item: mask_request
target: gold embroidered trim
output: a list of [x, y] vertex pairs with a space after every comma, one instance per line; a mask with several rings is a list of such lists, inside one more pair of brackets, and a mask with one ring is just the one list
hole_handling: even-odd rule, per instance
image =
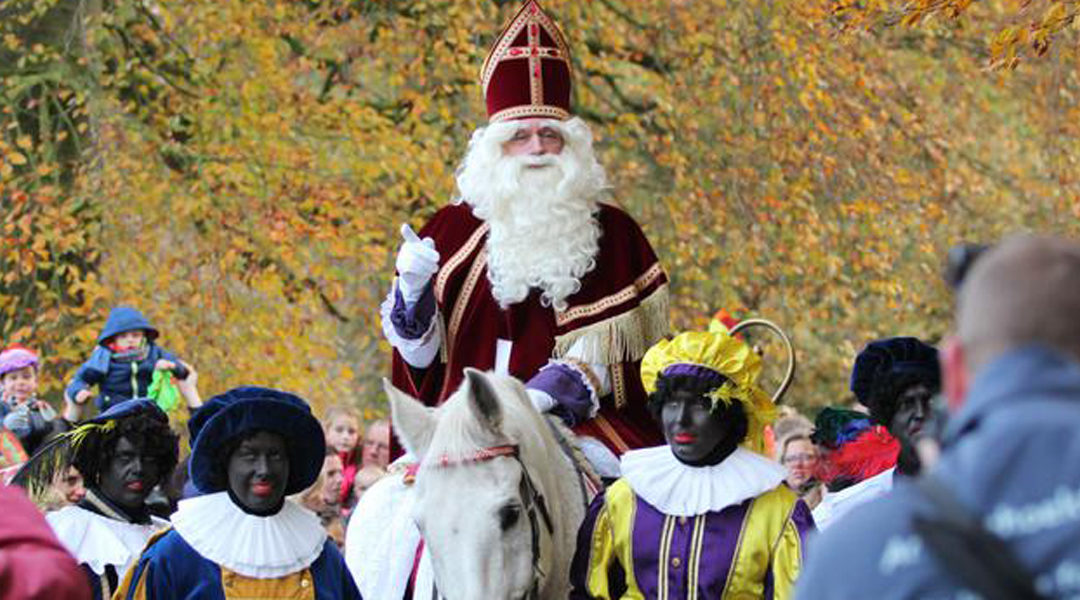
[[668, 589], [669, 581], [668, 572], [670, 568], [670, 550], [671, 540], [675, 522], [674, 516], [666, 515], [664, 524], [660, 541], [660, 547], [658, 571], [658, 600], [666, 600], [669, 595]]
[[529, 45], [527, 52], [529, 56], [528, 66], [530, 86], [530, 100], [532, 105], [543, 105], [543, 83], [541, 70], [541, 65], [542, 59], [539, 52], [540, 46], [539, 25], [532, 25], [527, 28], [527, 37]]
[[435, 283], [435, 294], [440, 303], [444, 303], [444, 297], [445, 287], [449, 278], [462, 262], [464, 262], [482, 240], [489, 230], [489, 224], [483, 223], [468, 239], [462, 247], [452, 256], [446, 262], [439, 270]]
[[660, 263], [656, 262], [632, 283], [616, 293], [589, 304], [571, 308], [565, 311], [556, 313], [556, 324], [560, 327], [580, 318], [587, 317], [602, 313], [611, 308], [634, 298], [663, 275], [663, 271]]
[[612, 390], [616, 409], [621, 410], [627, 404], [628, 396], [625, 380], [625, 366], [620, 361], [609, 365], [609, 372], [611, 376], [612, 384]]
[[[547, 50], [544, 57], [561, 60], [571, 67], [569, 47], [564, 38], [561, 31], [551, 18], [539, 6], [536, 2], [526, 2], [519, 12], [510, 20], [483, 63], [481, 71], [481, 79], [482, 93], [486, 97], [491, 78], [497, 65], [504, 60], [521, 57], [521, 55], [513, 56], [508, 56], [510, 46], [524, 27], [531, 24], [535, 24], [545, 29], [554, 41], [556, 50], [562, 56], [552, 56], [549, 48], [539, 48], [539, 35], [536, 36], [536, 46], [538, 50]], [[533, 34], [530, 30], [530, 42]]]
[[[470, 301], [476, 285], [486, 266], [487, 251], [484, 247], [477, 255], [470, 269], [457, 300], [453, 308], [447, 334], [447, 347], [451, 353], [466, 308]], [[443, 388], [440, 393], [440, 397], [444, 395], [455, 365], [447, 363], [446, 369], [443, 380]]]
[[689, 562], [687, 566], [689, 571], [688, 600], [697, 600], [698, 596], [698, 590], [699, 574], [703, 541], [704, 526], [707, 518], [707, 514], [696, 516], [695, 518], [694, 530], [692, 538]]
[[437, 325], [439, 328], [440, 346], [439, 355], [440, 361], [445, 365], [448, 361], [448, 357], [449, 353], [446, 333], [447, 331], [444, 315], [440, 311], [436, 311]]
[[569, 120], [571, 116], [569, 112], [559, 107], [540, 104], [542, 105], [531, 105], [511, 107], [497, 112], [489, 118], [489, 122], [492, 123], [526, 117], [549, 117], [561, 120]]
[[635, 308], [590, 325], [576, 329], [555, 338], [554, 358], [563, 358], [576, 341], [583, 340], [580, 359], [593, 363], [609, 364], [626, 361], [640, 360], [648, 349], [659, 340], [670, 333], [668, 317], [669, 301], [667, 284], [659, 287]]
[[614, 429], [613, 427], [603, 415], [597, 415], [592, 421], [618, 450], [620, 454], [624, 453], [630, 450], [629, 446]]

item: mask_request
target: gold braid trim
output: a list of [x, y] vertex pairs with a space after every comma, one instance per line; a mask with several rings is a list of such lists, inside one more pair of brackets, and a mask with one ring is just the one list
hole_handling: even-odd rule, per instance
[[632, 310], [556, 337], [553, 357], [562, 359], [577, 340], [584, 340], [583, 354], [576, 358], [592, 363], [609, 364], [639, 360], [653, 344], [670, 333], [668, 316], [669, 308], [668, 288], [666, 284], [659, 287]]
[[624, 408], [628, 400], [628, 390], [626, 389], [625, 374], [625, 365], [622, 363], [614, 363], [608, 366], [611, 379], [613, 395], [616, 409], [620, 409]]

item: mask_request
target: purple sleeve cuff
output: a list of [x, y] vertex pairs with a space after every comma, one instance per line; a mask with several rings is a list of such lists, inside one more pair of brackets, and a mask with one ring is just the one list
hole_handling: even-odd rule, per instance
[[391, 322], [397, 334], [404, 339], [413, 340], [421, 338], [429, 329], [437, 308], [432, 285], [429, 283], [415, 304], [408, 307], [400, 290], [395, 287], [394, 294], [394, 304], [390, 316]]
[[570, 428], [592, 417], [594, 405], [593, 393], [586, 383], [583, 375], [573, 368], [561, 363], [550, 363], [544, 367], [526, 384], [527, 388], [537, 389], [546, 393], [556, 401], [557, 405], [551, 412], [558, 415]]

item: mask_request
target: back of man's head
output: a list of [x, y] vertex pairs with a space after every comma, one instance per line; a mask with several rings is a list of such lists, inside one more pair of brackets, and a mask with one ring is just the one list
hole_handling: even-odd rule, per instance
[[989, 362], [1008, 350], [1029, 344], [1040, 344], [1060, 351], [1080, 361], [1080, 244], [1065, 239], [1042, 236], [1023, 235], [1009, 238], [989, 251], [975, 263], [960, 290], [957, 311], [957, 332], [963, 347], [969, 373], [974, 374]]

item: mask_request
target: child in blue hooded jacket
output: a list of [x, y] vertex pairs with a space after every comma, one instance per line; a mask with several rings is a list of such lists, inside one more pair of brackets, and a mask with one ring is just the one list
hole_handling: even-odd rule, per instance
[[[160, 334], [139, 311], [131, 307], [119, 306], [111, 310], [91, 357], [79, 368], [66, 390], [67, 396], [77, 405], [82, 405], [94, 395], [90, 388], [97, 385], [99, 394], [95, 401], [100, 411], [104, 411], [117, 404], [136, 398], [147, 397], [155, 370], [171, 371], [181, 380], [188, 378], [190, 368], [172, 353], [154, 343]], [[189, 406], [195, 407], [200, 403], [186, 394]]]

